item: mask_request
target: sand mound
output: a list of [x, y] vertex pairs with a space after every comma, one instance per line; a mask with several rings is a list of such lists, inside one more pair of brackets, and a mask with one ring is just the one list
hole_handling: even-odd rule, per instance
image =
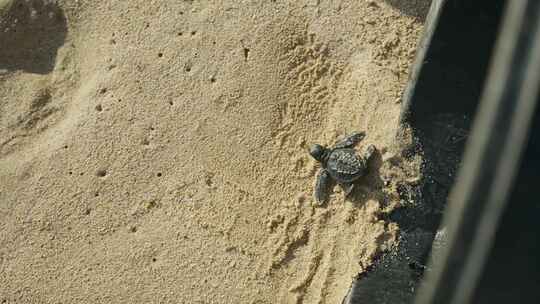
[[[408, 16], [384, 1], [267, 1], [257, 3], [188, 1], [174, 3], [149, 1], [88, 1], [0, 0], [0, 287], [0, 300], [9, 303], [146, 303], [340, 303], [354, 276], [367, 268], [378, 254], [393, 245], [399, 226], [381, 220], [380, 214], [392, 210], [400, 203], [394, 185], [417, 174], [417, 161], [399, 158], [400, 144], [395, 142], [400, 97], [421, 27], [418, 16]], [[371, 174], [362, 180], [347, 201], [338, 188], [327, 204], [318, 207], [311, 196], [318, 165], [305, 151], [311, 143], [331, 144], [354, 130], [365, 130], [369, 136], [357, 147], [360, 151], [373, 142], [380, 152], [371, 166]]]

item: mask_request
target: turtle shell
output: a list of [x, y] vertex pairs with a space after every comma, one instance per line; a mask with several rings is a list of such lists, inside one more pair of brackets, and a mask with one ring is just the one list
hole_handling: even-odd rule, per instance
[[353, 181], [365, 175], [367, 171], [366, 168], [366, 162], [361, 158], [357, 155], [355, 150], [351, 148], [346, 148], [342, 149], [336, 149], [331, 152], [328, 158], [326, 163], [326, 167], [329, 173], [336, 181], [348, 183]]

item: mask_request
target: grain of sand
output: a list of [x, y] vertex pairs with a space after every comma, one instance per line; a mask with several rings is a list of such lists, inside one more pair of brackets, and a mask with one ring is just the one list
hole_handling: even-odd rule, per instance
[[[379, 217], [400, 205], [395, 189], [397, 181], [415, 178], [419, 162], [400, 159], [396, 136], [401, 96], [429, 1], [347, 1], [94, 1], [0, 0], [0, 303], [341, 303], [354, 276], [366, 269], [377, 255], [393, 245], [400, 227]], [[380, 151], [367, 176], [347, 200], [337, 187], [329, 202], [319, 207], [312, 199], [312, 190], [319, 165], [305, 152], [311, 143], [331, 144], [338, 138], [354, 130], [367, 131], [367, 137], [358, 147], [359, 152], [373, 142]]]

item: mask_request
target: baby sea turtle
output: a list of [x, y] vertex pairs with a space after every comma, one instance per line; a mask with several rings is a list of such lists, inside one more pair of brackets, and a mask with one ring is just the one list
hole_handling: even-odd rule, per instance
[[354, 186], [354, 182], [361, 177], [365, 176], [368, 171], [368, 162], [373, 156], [376, 149], [373, 145], [368, 146], [362, 157], [358, 156], [353, 148], [358, 143], [365, 137], [365, 132], [354, 132], [337, 143], [331, 148], [327, 148], [318, 144], [311, 145], [310, 153], [313, 158], [321, 163], [322, 167], [318, 174], [314, 192], [314, 196], [318, 203], [322, 203], [326, 201], [328, 197], [328, 192], [332, 180], [338, 183], [343, 189], [346, 197], [350, 194]]

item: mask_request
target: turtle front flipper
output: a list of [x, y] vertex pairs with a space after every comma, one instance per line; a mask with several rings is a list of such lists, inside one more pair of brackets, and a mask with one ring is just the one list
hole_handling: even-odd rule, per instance
[[327, 201], [331, 184], [331, 178], [329, 172], [325, 169], [321, 169], [318, 174], [314, 192], [314, 196], [316, 200], [319, 204], [321, 204]]
[[365, 132], [354, 132], [338, 142], [334, 145], [334, 149], [348, 148], [352, 148], [353, 147], [361, 141], [365, 136]]

